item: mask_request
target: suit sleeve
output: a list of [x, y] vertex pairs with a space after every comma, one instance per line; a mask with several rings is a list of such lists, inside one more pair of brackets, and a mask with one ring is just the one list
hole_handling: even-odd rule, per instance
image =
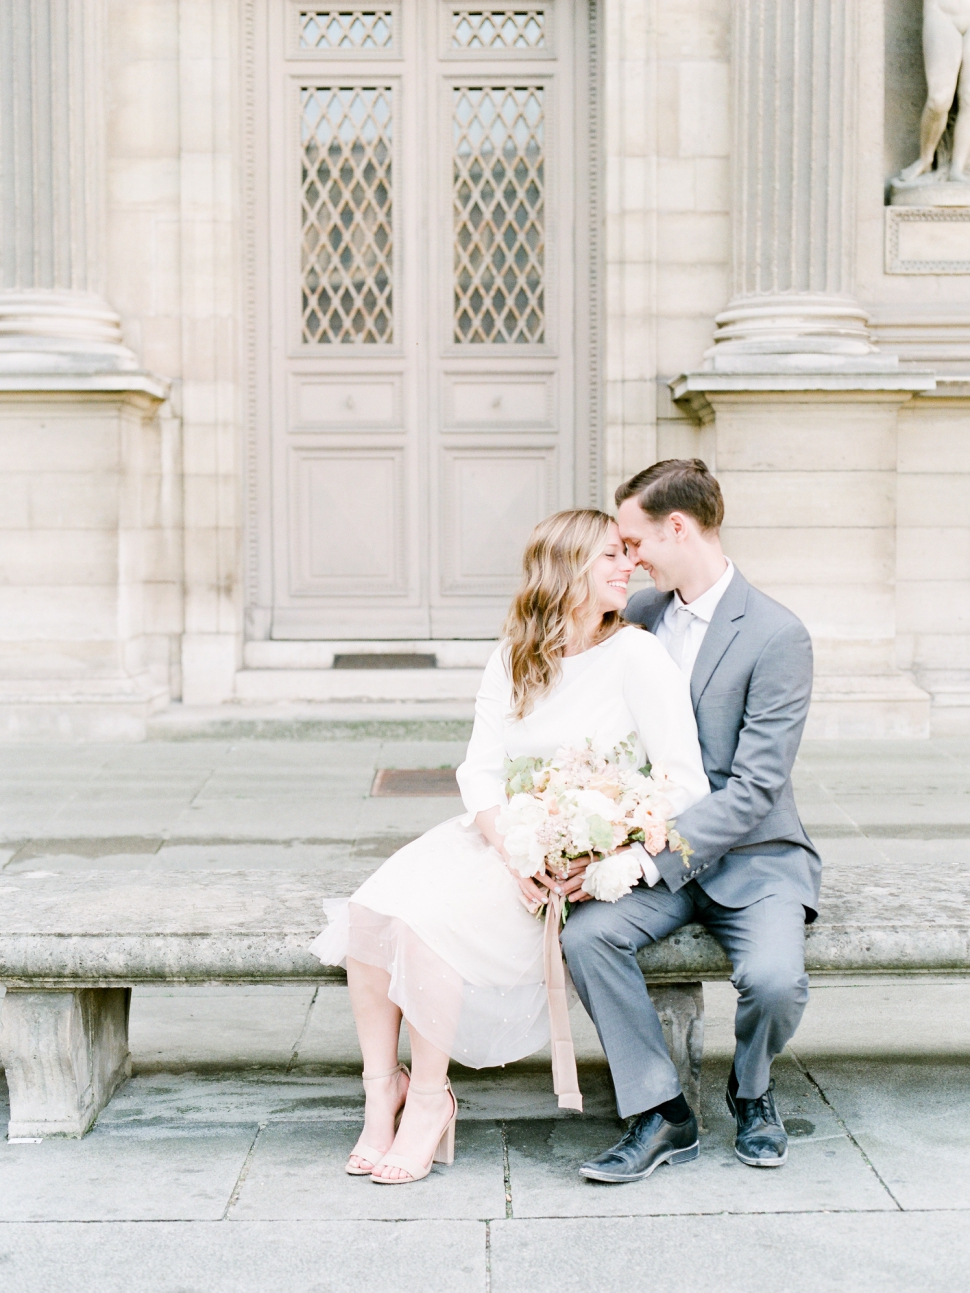
[[666, 850], [654, 860], [671, 890], [678, 889], [717, 862], [769, 816], [790, 776], [807, 716], [812, 691], [812, 649], [809, 634], [800, 621], [784, 625], [769, 639], [756, 663], [750, 679], [744, 717], [730, 773], [725, 786], [682, 813], [676, 827], [694, 851], [686, 866], [680, 855]]

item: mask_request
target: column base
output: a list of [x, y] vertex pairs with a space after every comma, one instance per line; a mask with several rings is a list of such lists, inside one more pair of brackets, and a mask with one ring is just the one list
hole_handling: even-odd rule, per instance
[[931, 735], [931, 696], [903, 674], [880, 676], [816, 676], [805, 734], [805, 739], [924, 739]]
[[897, 505], [899, 438], [898, 410], [917, 393], [936, 388], [934, 372], [880, 366], [883, 360], [856, 360], [840, 369], [819, 366], [813, 353], [794, 356], [768, 355], [745, 371], [705, 371], [686, 374], [670, 383], [675, 399], [713, 426], [714, 460], [709, 464], [718, 476], [726, 502], [725, 549], [752, 584], [793, 611], [807, 625], [815, 646], [815, 685], [805, 736], [819, 739], [916, 739], [930, 736], [931, 696], [897, 668]]
[[0, 374], [98, 374], [106, 372], [134, 372], [139, 368], [135, 354], [123, 343], [120, 317], [100, 296], [86, 291], [47, 289], [12, 289], [0, 292]]
[[0, 740], [144, 740], [149, 719], [168, 702], [173, 640], [181, 630], [181, 607], [177, 599], [181, 579], [180, 522], [175, 485], [176, 454], [168, 451], [158, 410], [168, 393], [167, 383], [147, 373], [113, 371], [97, 373], [9, 373], [0, 362], [0, 416], [5, 466], [19, 481], [6, 503], [3, 551], [5, 581], [0, 591]]
[[67, 991], [43, 991], [8, 989], [0, 1011], [0, 1053], [6, 1073], [10, 1097], [8, 1137], [79, 1138], [88, 1131], [113, 1094], [132, 1075], [127, 1036], [131, 989], [116, 988]]
[[0, 741], [35, 740], [75, 741], [139, 741], [147, 738], [149, 720], [169, 704], [169, 688], [148, 675], [130, 678], [101, 680], [68, 679], [64, 680], [0, 680]]
[[931, 694], [932, 702], [930, 721], [931, 735], [935, 737], [970, 736], [970, 678], [966, 671], [950, 672], [935, 670], [926, 670], [919, 673], [920, 681]]

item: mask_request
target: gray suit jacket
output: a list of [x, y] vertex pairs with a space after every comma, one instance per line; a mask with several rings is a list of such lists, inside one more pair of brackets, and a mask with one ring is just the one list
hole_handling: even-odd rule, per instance
[[[733, 908], [745, 907], [772, 893], [797, 896], [814, 920], [818, 902], [821, 861], [799, 818], [790, 777], [807, 716], [812, 686], [812, 646], [807, 629], [794, 614], [750, 585], [737, 570], [714, 613], [691, 674], [691, 692], [705, 770], [712, 786], [712, 794], [680, 815], [676, 827], [694, 850], [687, 867], [679, 855], [666, 850], [654, 860], [667, 884], [674, 892], [693, 878], [719, 904]], [[626, 619], [655, 631], [673, 594], [646, 589], [632, 596], [624, 613]]]

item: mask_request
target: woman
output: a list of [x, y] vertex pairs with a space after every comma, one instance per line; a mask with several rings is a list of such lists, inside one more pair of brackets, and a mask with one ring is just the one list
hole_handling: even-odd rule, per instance
[[[468, 755], [456, 774], [467, 814], [443, 823], [392, 856], [355, 893], [344, 911], [312, 946], [325, 964], [346, 959], [349, 989], [364, 1061], [365, 1125], [346, 1170], [384, 1184], [405, 1184], [428, 1175], [433, 1161], [452, 1162], [456, 1103], [447, 1079], [449, 1056], [475, 1068], [508, 1063], [535, 1052], [549, 1040], [542, 954], [543, 927], [530, 913], [547, 891], [510, 870], [496, 820], [504, 803], [505, 758], [526, 755], [549, 757], [562, 745], [583, 745], [588, 738], [604, 753], [636, 730], [649, 761], [664, 768], [672, 784], [669, 796], [675, 816], [710, 792], [701, 760], [687, 680], [653, 636], [621, 620], [632, 566], [612, 519], [600, 511], [582, 510], [558, 513], [536, 526], [524, 555], [524, 579], [508, 614], [504, 639], [485, 667]], [[397, 1063], [401, 1014], [410, 1028], [412, 1073]], [[563, 888], [577, 889], [582, 879], [576, 874]]]

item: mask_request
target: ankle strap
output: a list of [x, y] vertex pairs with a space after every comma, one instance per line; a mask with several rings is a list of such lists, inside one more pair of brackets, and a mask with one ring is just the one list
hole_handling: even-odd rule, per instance
[[385, 1079], [395, 1075], [400, 1072], [409, 1072], [404, 1064], [398, 1064], [395, 1068], [387, 1072], [374, 1074], [362, 1073], [362, 1081], [367, 1081]]
[[412, 1081], [409, 1087], [409, 1093], [435, 1095], [437, 1095], [452, 1091], [450, 1080], [446, 1079], [445, 1084], [439, 1088], [424, 1088], [415, 1086]]

